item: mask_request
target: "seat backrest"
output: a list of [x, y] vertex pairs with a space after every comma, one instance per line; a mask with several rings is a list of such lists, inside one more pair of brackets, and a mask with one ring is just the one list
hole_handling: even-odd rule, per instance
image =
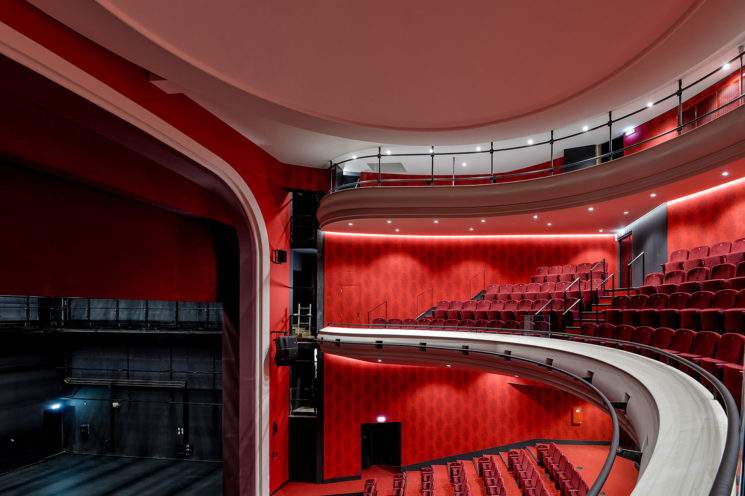
[[559, 266], [550, 266], [549, 269], [548, 274], [561, 274], [562, 272], [563, 266]]
[[430, 326], [435, 327], [440, 327], [444, 325], [445, 321], [444, 319], [432, 319], [429, 323]]
[[402, 325], [402, 320], [397, 318], [393, 318], [388, 320], [388, 324], [391, 325]]
[[585, 336], [593, 336], [597, 333], [598, 325], [593, 323], [583, 323], [580, 328], [580, 334], [584, 335]]
[[571, 282], [563, 281], [558, 281], [560, 282], [555, 282], [554, 291], [564, 291], [566, 288], [570, 283]]
[[734, 363], [740, 365], [743, 363], [743, 352], [745, 349], [745, 336], [738, 333], [726, 333], [721, 336], [718, 347], [716, 358], [730, 363]]
[[649, 296], [646, 303], [645, 308], [655, 309], [659, 309], [664, 308], [668, 305], [669, 295], [662, 293], [656, 293]]
[[627, 308], [632, 309], [639, 309], [644, 308], [649, 296], [641, 294], [631, 296], [629, 300]]
[[614, 338], [615, 325], [605, 323], [598, 326], [596, 333], [596, 337], [610, 338]]
[[700, 309], [709, 308], [713, 298], [715, 294], [710, 291], [700, 291], [693, 293], [688, 303], [688, 308], [695, 308]]
[[446, 319], [442, 325], [446, 327], [457, 327], [459, 324], [459, 320], [457, 319]]
[[745, 261], [738, 263], [736, 271], [736, 277], [740, 277], [745, 276]]
[[498, 328], [502, 325], [500, 321], [496, 320], [489, 320], [487, 326], [487, 327], [492, 328]]
[[525, 289], [526, 294], [527, 293], [536, 293], [540, 291], [541, 289], [541, 284], [539, 283], [528, 283]]
[[562, 274], [574, 274], [576, 270], [576, 268], [574, 264], [567, 264], [562, 267]]
[[687, 307], [690, 299], [690, 294], [681, 292], [677, 292], [670, 295], [668, 301], [667, 308], [678, 309], [682, 309]]
[[503, 310], [509, 311], [512, 310], [517, 310], [518, 301], [516, 300], [508, 300], [504, 302], [504, 305]]
[[451, 301], [446, 301], [442, 300], [444, 301], [439, 301], [436, 306], [436, 309], [441, 310], [446, 310], [449, 308], [450, 302]]
[[715, 293], [713, 298], [710, 303], [710, 308], [718, 308], [725, 309], [732, 308], [738, 295], [738, 291], [731, 289], [723, 289]]
[[731, 247], [731, 242], [725, 241], [726, 242], [721, 242], [711, 245], [708, 256], [725, 255], [730, 253]]
[[729, 279], [735, 277], [736, 269], [736, 265], [729, 263], [724, 263], [715, 266], [711, 269], [710, 278], [713, 279]]
[[537, 299], [533, 301], [533, 305], [531, 310], [537, 311], [547, 304], [549, 300], [545, 299]]
[[542, 283], [540, 288], [540, 292], [553, 292], [555, 289], [557, 283], [553, 282], [544, 282], [546, 283]]
[[515, 293], [523, 293], [525, 290], [525, 286], [527, 285], [523, 283], [513, 284], [513, 288], [512, 292]]
[[415, 326], [420, 324], [420, 323], [413, 319], [407, 318], [409, 319], [405, 319], [402, 321], [402, 325], [411, 326]]
[[463, 302], [461, 301], [451, 301], [450, 305], [449, 310], [461, 310], [463, 307]]
[[480, 300], [482, 301], [478, 301], [476, 308], [477, 311], [488, 311], [491, 307], [492, 301], [498, 301], [496, 300]]
[[657, 272], [646, 274], [643, 285], [646, 286], [659, 286], [663, 281], [664, 275], [659, 272]]
[[461, 320], [458, 322], [458, 326], [461, 327], [475, 327], [476, 325], [476, 321], [471, 319], [464, 319], [466, 320]]
[[503, 284], [499, 285], [498, 293], [501, 294], [507, 294], [512, 292], [513, 285], [511, 284]]
[[702, 331], [695, 334], [693, 342], [692, 353], [705, 357], [714, 357], [716, 352], [717, 346], [720, 340], [720, 335], [714, 332], [708, 331]]
[[523, 299], [518, 302], [517, 309], [519, 311], [528, 311], [532, 309], [533, 307], [533, 300], [525, 299]]
[[554, 298], [550, 300], [550, 309], [553, 310], [563, 310], [564, 308], [564, 300], [561, 298]]
[[686, 353], [690, 352], [694, 337], [696, 334], [695, 332], [689, 329], [679, 329], [675, 331], [675, 332], [671, 341], [670, 348], [671, 349], [682, 353]]
[[589, 272], [593, 264], [589, 263], [581, 263], [576, 266], [576, 273], [585, 273]]
[[686, 282], [695, 281], [699, 282], [708, 279], [709, 275], [709, 269], [706, 267], [695, 267], [687, 271], [686, 278]]
[[544, 275], [548, 274], [548, 266], [540, 266], [536, 268], [535, 274], [538, 275]]
[[472, 310], [470, 311], [476, 310], [477, 307], [480, 302], [475, 300], [471, 300], [464, 302], [462, 309], [465, 310]]
[[618, 295], [612, 297], [611, 304], [611, 308], [623, 309], [627, 308], [629, 301], [629, 297], [625, 295]]
[[692, 248], [689, 252], [688, 259], [699, 259], [708, 256], [709, 252], [709, 246], [699, 246]]
[[741, 252], [745, 252], [745, 238], [739, 238], [732, 243], [731, 249], [731, 253]]
[[670, 271], [665, 274], [664, 281], [665, 284], [677, 284], [681, 283], [685, 281], [685, 277], [686, 275], [684, 271], [680, 270], [676, 270], [674, 271]]
[[490, 310], [504, 310], [505, 300], [491, 300]]
[[[735, 266], [739, 263], [745, 260], [745, 251], [741, 251], [735, 252], [729, 254], [724, 257], [724, 262], [731, 264]], [[742, 248], [745, 249], [745, 247]]]
[[682, 250], [677, 250], [672, 252], [669, 257], [669, 262], [679, 262], [687, 260], [689, 258], [689, 254], [688, 250], [684, 249], [680, 249]]
[[745, 308], [745, 289], [743, 289], [739, 291], [733, 304], [733, 308]]
[[613, 337], [616, 339], [626, 341], [630, 341], [634, 330], [634, 326], [623, 324], [625, 325], [616, 326]]
[[661, 349], [666, 349], [670, 348], [670, 345], [675, 332], [673, 329], [666, 327], [661, 327], [654, 330], [652, 338], [650, 345]]
[[374, 320], [373, 318], [372, 324], [377, 325], [384, 325], [388, 323], [387, 319], [381, 318], [375, 318]]

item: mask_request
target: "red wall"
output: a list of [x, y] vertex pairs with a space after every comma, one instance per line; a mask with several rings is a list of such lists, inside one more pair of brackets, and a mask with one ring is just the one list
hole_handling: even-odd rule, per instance
[[0, 249], [1, 270], [0, 293], [7, 294], [58, 296], [79, 296], [210, 301], [215, 300], [217, 280], [215, 240], [211, 225], [204, 221], [176, 214], [141, 203], [101, 192], [88, 187], [35, 172], [20, 167], [0, 165], [0, 225], [4, 234]]
[[[359, 475], [361, 468], [361, 423], [375, 423], [377, 415], [385, 415], [388, 421], [402, 422], [402, 464], [407, 465], [536, 438], [587, 440], [610, 440], [610, 420], [602, 410], [562, 391], [522, 379], [466, 369], [423, 367], [376, 364], [326, 354], [324, 359], [325, 407], [324, 446], [324, 478], [329, 479]], [[584, 420], [580, 426], [571, 426], [572, 408], [582, 407]]]
[[[439, 300], [458, 299], [469, 299], [490, 283], [527, 282], [537, 266], [599, 261], [605, 257], [611, 271], [616, 271], [616, 243], [613, 237], [543, 238], [528, 237], [512, 238], [430, 238], [351, 236], [327, 234], [325, 238], [325, 302], [324, 317], [326, 322], [368, 323], [368, 311], [387, 300], [387, 317], [413, 318]], [[385, 305], [370, 312], [370, 318], [385, 317]]]
[[668, 204], [668, 254], [678, 249], [688, 249], [701, 245], [710, 245], [720, 241], [731, 241], [745, 236], [745, 181], [739, 181], [729, 186], [713, 190], [682, 201], [675, 201]]

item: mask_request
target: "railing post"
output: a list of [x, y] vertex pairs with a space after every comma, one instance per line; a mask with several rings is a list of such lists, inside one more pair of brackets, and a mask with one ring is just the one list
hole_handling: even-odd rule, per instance
[[550, 130], [550, 161], [551, 175], [553, 176], [555, 172], [554, 169], [554, 130]]
[[434, 156], [435, 158], [434, 151], [434, 145], [431, 145], [430, 149], [431, 167], [431, 185], [435, 185], [434, 164]]
[[613, 122], [612, 115], [612, 111], [609, 111], [608, 114], [609, 139], [609, 147], [608, 149], [609, 151], [607, 159], [608, 161], [612, 160], [613, 148], [612, 139], [613, 141], [612, 128]]
[[381, 148], [379, 145], [378, 150], [378, 155], [377, 153], [378, 161], [378, 171], [377, 180], [378, 186], [381, 186], [382, 182], [381, 173], [381, 160], [382, 156], [381, 152]]
[[496, 183], [496, 179], [494, 173], [494, 144], [492, 140], [490, 143], [490, 173], [491, 183]]
[[682, 79], [678, 79], [678, 89], [676, 93], [678, 97], [678, 105], [677, 114], [678, 128], [677, 133], [678, 135], [682, 134], [683, 118], [682, 95]]
[[330, 160], [330, 165], [329, 169], [330, 175], [329, 174], [330, 188], [330, 193], [333, 193], [335, 190], [335, 176], [336, 168], [334, 165], [332, 160]]
[[452, 182], [451, 184], [453, 188], [455, 185], [455, 172], [454, 174], [455, 168], [455, 162], [456, 160], [454, 155], [452, 158]]
[[745, 54], [745, 46], [743, 45], [738, 46], [739, 56], [739, 92], [741, 99], [741, 105], [743, 102], [742, 98], [743, 96], [743, 57]]

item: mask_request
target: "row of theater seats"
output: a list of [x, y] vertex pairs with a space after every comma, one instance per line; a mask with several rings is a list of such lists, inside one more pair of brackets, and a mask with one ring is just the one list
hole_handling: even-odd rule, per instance
[[676, 270], [688, 270], [695, 267], [704, 266], [711, 267], [725, 262], [730, 263], [738, 263], [745, 260], [745, 238], [741, 238], [731, 242], [720, 242], [710, 246], [701, 246], [695, 247], [689, 250], [685, 249], [677, 250], [672, 252], [667, 262], [661, 266], [665, 273]]
[[564, 496], [586, 496], [588, 489], [587, 484], [573, 465], [555, 444], [538, 444], [536, 447], [538, 454], [539, 463], [544, 466], [556, 486]]
[[393, 496], [404, 496], [406, 489], [406, 472], [400, 473], [394, 475], [393, 482]]
[[[600, 277], [591, 281], [587, 280], [583, 280], [578, 283], [566, 282], [567, 281], [521, 284], [504, 284], [496, 286], [490, 286], [485, 293], [485, 300], [510, 300], [533, 299], [563, 298], [566, 292], [568, 298], [576, 299], [583, 295], [583, 300], [591, 301], [591, 292], [600, 287], [602, 280]], [[443, 304], [447, 302], [439, 302], [438, 305]]]
[[[743, 372], [743, 359], [745, 355], [745, 335], [736, 333], [720, 334], [708, 331], [697, 332], [689, 329], [673, 329], [666, 327], [658, 327], [604, 324], [583, 323], [579, 329], [569, 331], [573, 334], [620, 340], [651, 346], [693, 362], [705, 369], [724, 382], [739, 403]], [[641, 349], [631, 344], [622, 344], [611, 343], [607, 344], [627, 351], [636, 352], [649, 357], [666, 361], [664, 357], [650, 351]], [[582, 341], [582, 336], [572, 339]], [[588, 342], [599, 343], [588, 338]]]
[[508, 467], [523, 493], [524, 496], [551, 496], [540, 476], [534, 461], [526, 449], [518, 449], [508, 451]]
[[483, 479], [483, 491], [486, 496], [506, 496], [507, 493], [503, 479], [495, 464], [494, 460], [490, 457], [482, 456], [477, 459], [476, 465], [478, 475]]
[[447, 466], [448, 470], [449, 478], [453, 491], [453, 496], [469, 496], [469, 491], [468, 484], [464, 467], [461, 460], [453, 462], [448, 462]]
[[420, 496], [435, 496], [434, 471], [431, 466], [427, 466], [420, 469], [421, 482], [420, 483]]
[[605, 269], [605, 262], [601, 261], [594, 263], [583, 263], [576, 265], [571, 264], [552, 266], [541, 266], [537, 267], [536, 272], [531, 278], [531, 282], [537, 283], [567, 281], [572, 281], [578, 278], [585, 280], [600, 278], [604, 277]]
[[639, 289], [639, 293], [646, 294], [684, 292], [693, 292], [701, 290], [715, 291], [721, 289], [745, 289], [745, 260], [736, 265], [729, 263], [719, 264], [711, 268], [707, 267], [694, 267], [687, 271], [679, 270], [670, 271], [664, 274], [658, 272], [647, 274], [643, 284]]
[[[545, 298], [530, 299], [526, 298], [519, 300], [488, 300], [460, 302], [440, 302], [433, 312], [433, 319], [470, 320], [520, 320], [523, 315], [541, 310], [549, 303], [549, 299]], [[560, 295], [551, 299], [551, 304], [545, 308], [550, 309], [561, 304], [563, 309], [564, 300]]]
[[631, 296], [614, 296], [611, 301], [610, 308], [604, 311], [606, 323], [617, 325], [621, 324], [657, 327], [684, 328], [706, 331], [745, 333], [745, 290], [723, 289], [715, 293], [711, 291], [698, 291], [694, 293], [678, 292], [672, 294], [656, 293], [651, 295], [639, 294]]
[[364, 496], [378, 496], [377, 483], [377, 479], [367, 479], [364, 484], [363, 493]]

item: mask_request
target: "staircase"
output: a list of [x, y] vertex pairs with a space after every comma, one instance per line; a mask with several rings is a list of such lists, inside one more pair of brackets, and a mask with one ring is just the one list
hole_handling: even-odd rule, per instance
[[[589, 309], [579, 312], [575, 312], [574, 317], [573, 325], [564, 327], [567, 333], [579, 333], [581, 323], [591, 322], [592, 323], [603, 324], [605, 321], [604, 311], [611, 306], [613, 295], [613, 291], [606, 291], [606, 294], [598, 296], [598, 301], [594, 302]], [[615, 295], [627, 294], [629, 288], [615, 288]], [[631, 288], [630, 293], [632, 295], [637, 293], [637, 288]]]

